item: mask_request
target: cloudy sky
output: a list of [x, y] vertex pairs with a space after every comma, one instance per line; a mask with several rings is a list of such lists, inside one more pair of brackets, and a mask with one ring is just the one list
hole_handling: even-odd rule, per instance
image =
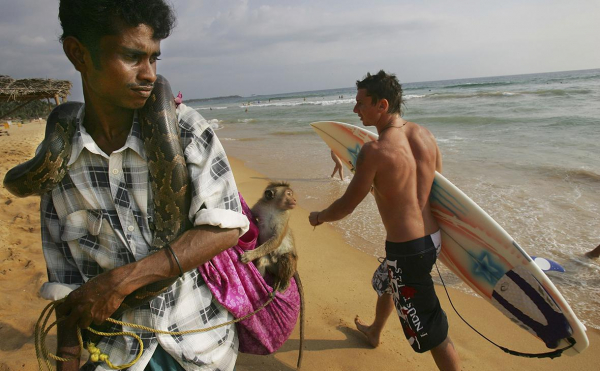
[[[168, 78], [174, 90], [182, 90], [185, 99], [232, 95], [269, 94], [346, 87], [353, 86], [355, 80], [383, 68], [397, 74], [402, 82], [410, 82], [600, 68], [600, 0], [510, 0], [496, 1], [474, 0], [391, 0], [387, 1], [369, 0], [172, 0], [179, 20], [171, 37], [163, 41], [159, 72]], [[57, 17], [59, 0], [0, 0], [0, 74], [18, 78], [50, 78], [71, 80], [74, 84], [71, 100], [82, 100], [80, 79], [64, 55], [58, 39], [61, 32]]]

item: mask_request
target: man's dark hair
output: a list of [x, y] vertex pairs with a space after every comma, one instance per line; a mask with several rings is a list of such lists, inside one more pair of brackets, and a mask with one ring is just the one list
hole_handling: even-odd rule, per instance
[[376, 75], [367, 74], [363, 80], [357, 80], [356, 83], [357, 89], [365, 89], [368, 97], [369, 95], [372, 99], [372, 104], [375, 104], [382, 99], [386, 99], [389, 103], [388, 114], [402, 114], [402, 110], [401, 107], [403, 103], [402, 94], [402, 88], [397, 78], [394, 74], [387, 74], [384, 70], [380, 70]]
[[175, 15], [170, 5], [163, 0], [60, 0], [59, 11], [59, 18], [63, 31], [60, 39], [61, 43], [66, 38], [71, 36], [76, 38], [89, 49], [96, 65], [98, 57], [100, 39], [104, 36], [117, 34], [127, 27], [136, 27], [143, 23], [153, 29], [153, 39], [162, 40], [169, 36], [175, 24]]

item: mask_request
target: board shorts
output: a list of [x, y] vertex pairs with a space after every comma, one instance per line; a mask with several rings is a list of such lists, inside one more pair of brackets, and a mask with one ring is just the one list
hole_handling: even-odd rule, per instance
[[[426, 352], [439, 345], [448, 337], [448, 323], [446, 315], [441, 307], [434, 288], [434, 284], [430, 274], [441, 248], [441, 233], [439, 232], [414, 240], [400, 243], [386, 242], [386, 259], [384, 263], [387, 267], [388, 281], [388, 286], [391, 290], [395, 306], [402, 325], [405, 336], [415, 352], [421, 353]], [[380, 287], [384, 287], [386, 283], [382, 281]]]
[[385, 258], [379, 256], [378, 260], [380, 264], [373, 274], [372, 281], [372, 287], [376, 292], [378, 296], [382, 296], [384, 294], [393, 294], [392, 289], [388, 282], [390, 282], [389, 277], [387, 265]]

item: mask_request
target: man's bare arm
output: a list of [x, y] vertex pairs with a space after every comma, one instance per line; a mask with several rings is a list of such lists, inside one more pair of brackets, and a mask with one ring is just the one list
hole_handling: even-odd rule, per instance
[[[116, 268], [102, 274], [90, 280], [69, 295], [64, 303], [57, 308], [57, 313], [62, 316], [67, 316], [67, 320], [63, 323], [64, 329], [72, 329], [77, 325], [82, 328], [87, 328], [92, 322], [99, 324], [105, 321], [119, 306], [126, 296], [137, 289], [157, 281], [176, 276], [180, 274], [179, 268], [172, 254], [165, 248], [139, 261]], [[204, 263], [219, 253], [236, 244], [239, 236], [239, 229], [223, 229], [212, 226], [199, 226], [187, 231], [170, 245], [177, 256], [184, 272], [192, 269]]]
[[314, 226], [322, 224], [323, 222], [334, 221], [342, 219], [353, 212], [354, 210], [366, 196], [370, 192], [376, 173], [376, 167], [373, 165], [375, 158], [373, 151], [369, 146], [365, 145], [358, 155], [356, 167], [356, 171], [344, 195], [334, 202], [327, 208], [319, 212], [311, 212], [309, 219], [310, 224]]
[[441, 152], [439, 148], [436, 143], [436, 171], [441, 174], [442, 172], [442, 157]]
[[80, 347], [77, 335], [77, 329], [75, 326], [67, 327], [64, 322], [57, 323], [57, 356], [63, 358], [69, 359], [69, 361], [56, 363], [57, 369], [59, 371], [79, 370], [80, 357], [79, 353], [80, 351]]

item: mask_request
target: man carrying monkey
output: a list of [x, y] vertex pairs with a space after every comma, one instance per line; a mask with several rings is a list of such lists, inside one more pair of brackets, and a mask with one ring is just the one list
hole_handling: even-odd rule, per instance
[[[140, 132], [137, 110], [143, 107], [151, 93], [157, 78], [156, 69], [161, 43], [171, 32], [175, 19], [172, 9], [164, 0], [61, 0], [59, 14], [63, 32], [61, 39], [65, 53], [82, 78], [85, 106], [78, 113], [67, 175], [41, 199], [42, 241], [48, 272], [48, 280], [40, 292], [45, 299], [67, 299], [57, 307], [58, 325], [57, 355], [72, 361], [56, 363], [59, 369], [79, 369], [77, 329], [105, 322], [132, 292], [151, 283], [179, 276], [173, 283], [149, 302], [137, 308], [125, 311], [122, 320], [155, 329], [169, 331], [197, 330], [227, 324], [209, 331], [181, 336], [159, 335], [149, 330], [125, 329], [137, 334], [143, 342], [144, 351], [141, 357], [129, 370], [233, 370], [236, 361], [238, 342], [232, 315], [216, 302], [196, 268], [222, 251], [236, 244], [239, 236], [248, 229], [248, 220], [241, 212], [241, 206], [232, 172], [222, 147], [211, 128], [198, 113], [182, 104], [178, 107], [175, 119], [179, 126], [179, 137], [192, 189], [188, 218], [193, 226], [165, 247], [154, 252], [151, 245], [155, 217], [147, 158]], [[105, 336], [96, 345], [114, 365], [128, 364], [141, 350], [137, 341], [126, 336]], [[109, 368], [102, 359], [98, 362], [89, 361], [83, 368], [101, 370]], [[121, 326], [113, 325], [109, 332], [123, 331]]]
[[[365, 126], [375, 126], [379, 135], [379, 140], [365, 143], [358, 156], [355, 174], [343, 196], [322, 211], [309, 213], [309, 223], [314, 226], [327, 222], [339, 220], [350, 214], [372, 189], [386, 232], [386, 259], [377, 271], [386, 270], [392, 294], [379, 291], [376, 322], [371, 326], [363, 326], [357, 319], [357, 325], [375, 347], [378, 342], [380, 333], [387, 318], [395, 305], [407, 339], [415, 351], [422, 353], [430, 350], [439, 370], [460, 370], [460, 359], [448, 334], [448, 323], [435, 292], [430, 273], [441, 247], [440, 231], [430, 209], [429, 196], [436, 170], [441, 172], [442, 162], [440, 151], [432, 134], [426, 129], [401, 117], [402, 89], [395, 75], [386, 73], [382, 70], [375, 75], [368, 74], [362, 81], [357, 81], [357, 95], [354, 110]], [[375, 327], [376, 334], [369, 333], [370, 327]]]

